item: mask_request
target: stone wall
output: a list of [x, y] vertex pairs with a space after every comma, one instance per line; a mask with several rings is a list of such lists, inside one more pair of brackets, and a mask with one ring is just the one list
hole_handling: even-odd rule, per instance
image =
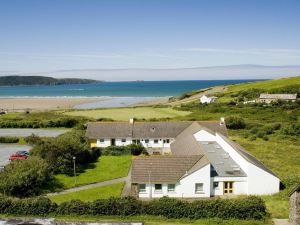
[[289, 218], [292, 225], [300, 225], [300, 191], [295, 191], [290, 197], [290, 214]]

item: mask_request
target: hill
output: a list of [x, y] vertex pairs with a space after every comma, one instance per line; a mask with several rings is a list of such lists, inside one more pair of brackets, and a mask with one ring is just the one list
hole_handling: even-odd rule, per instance
[[0, 86], [8, 86], [29, 85], [54, 85], [75, 84], [84, 84], [100, 82], [100, 81], [88, 79], [70, 78], [63, 78], [59, 79], [51, 77], [39, 76], [1, 76], [0, 79]]

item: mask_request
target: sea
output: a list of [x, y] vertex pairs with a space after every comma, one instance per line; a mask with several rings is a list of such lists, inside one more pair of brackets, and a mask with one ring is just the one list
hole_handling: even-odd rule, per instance
[[30, 98], [34, 97], [38, 98], [45, 97], [67, 98], [72, 97], [103, 97], [108, 99], [97, 103], [89, 103], [75, 106], [75, 108], [85, 109], [90, 108], [122, 107], [123, 107], [153, 100], [164, 97], [178, 96], [186, 92], [199, 89], [222, 85], [236, 84], [240, 83], [256, 81], [257, 80], [182, 80], [180, 81], [144, 81], [122, 82], [103, 82], [88, 84], [56, 85], [18, 86], [6, 86], [0, 87], [0, 98]]

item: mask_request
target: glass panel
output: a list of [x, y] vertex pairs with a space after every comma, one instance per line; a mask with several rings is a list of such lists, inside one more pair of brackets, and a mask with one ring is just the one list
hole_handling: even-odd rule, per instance
[[168, 192], [176, 191], [175, 190], [175, 184], [168, 184]]
[[155, 190], [157, 191], [161, 191], [162, 189], [162, 184], [155, 184]]
[[146, 192], [146, 185], [144, 184], [139, 184], [139, 192]]
[[196, 193], [203, 192], [203, 183], [196, 183], [195, 186], [195, 191]]

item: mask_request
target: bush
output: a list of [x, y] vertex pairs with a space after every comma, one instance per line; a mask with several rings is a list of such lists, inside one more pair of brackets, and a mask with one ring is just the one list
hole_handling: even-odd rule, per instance
[[22, 197], [26, 196], [35, 195], [40, 193], [40, 188], [50, 179], [51, 175], [49, 172], [47, 165], [45, 161], [38, 157], [29, 157], [28, 159], [18, 160], [14, 161], [7, 165], [4, 169], [0, 174], [0, 191], [3, 193], [14, 196], [18, 196]]
[[18, 137], [6, 136], [0, 136], [0, 143], [18, 143], [19, 142], [19, 138]]
[[263, 219], [267, 215], [265, 203], [261, 198], [254, 196], [232, 199], [216, 199], [200, 200], [191, 202], [164, 197], [158, 200], [146, 201], [141, 201], [131, 197], [120, 198], [100, 199], [93, 202], [88, 202], [86, 203], [79, 200], [74, 200], [62, 203], [58, 206], [46, 198], [26, 199], [16, 199], [0, 196], [0, 214], [7, 214], [32, 215], [47, 215], [51, 214], [62, 215], [91, 215], [100, 216], [104, 215], [111, 216], [151, 215], [162, 216], [169, 218], [186, 218], [194, 220], [205, 218], [238, 219]]
[[5, 197], [1, 195], [0, 198], [0, 213], [3, 214], [25, 215], [35, 215], [44, 216], [48, 215], [55, 210], [57, 206], [56, 204], [51, 202], [48, 198], [41, 197], [35, 198], [19, 199], [15, 198]]
[[243, 118], [235, 116], [230, 116], [225, 119], [225, 120], [227, 128], [232, 129], [244, 129], [246, 126], [246, 124]]
[[110, 155], [114, 156], [127, 155], [134, 155], [136, 156], [142, 154], [147, 154], [147, 152], [145, 148], [140, 144], [129, 144], [131, 145], [121, 146], [109, 146], [105, 148], [100, 149], [101, 153], [101, 155]]
[[284, 135], [297, 136], [297, 137], [300, 136], [300, 124], [292, 124], [282, 130], [282, 132]]
[[46, 161], [51, 171], [55, 173], [68, 173], [72, 172], [73, 168], [73, 157], [76, 157], [76, 163], [79, 165], [83, 165], [96, 160], [99, 156], [96, 151], [90, 149], [88, 141], [85, 136], [84, 131], [78, 130], [74, 130], [63, 134], [55, 138], [50, 138], [43, 140], [34, 146], [31, 151], [32, 155], [38, 156]]
[[25, 142], [31, 145], [37, 145], [41, 143], [42, 141], [42, 139], [38, 136], [34, 134], [31, 135], [24, 138]]

